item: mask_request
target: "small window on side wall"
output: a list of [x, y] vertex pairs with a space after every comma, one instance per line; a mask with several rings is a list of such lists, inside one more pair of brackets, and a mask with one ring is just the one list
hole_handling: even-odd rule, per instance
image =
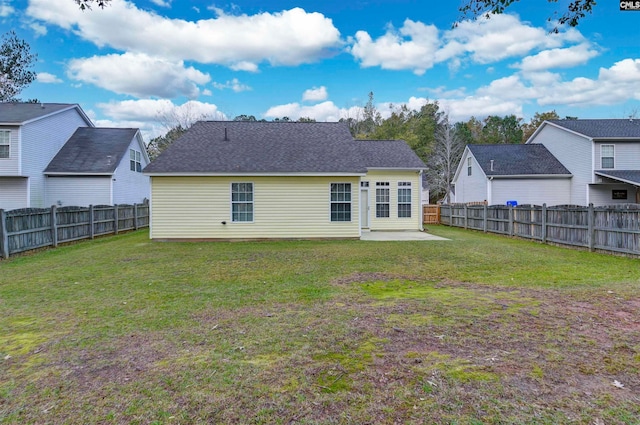
[[627, 190], [612, 190], [612, 199], [615, 200], [627, 200], [628, 198], [628, 194]]
[[141, 154], [140, 152], [133, 149], [130, 149], [130, 170], [136, 172], [140, 172], [142, 171], [141, 162]]
[[615, 168], [615, 145], [601, 145], [601, 167], [604, 169], [611, 169]]
[[467, 159], [467, 166], [468, 176], [471, 176], [472, 174], [472, 158], [470, 157], [468, 158]]
[[5, 159], [10, 158], [10, 139], [11, 131], [7, 130], [0, 130], [0, 159]]

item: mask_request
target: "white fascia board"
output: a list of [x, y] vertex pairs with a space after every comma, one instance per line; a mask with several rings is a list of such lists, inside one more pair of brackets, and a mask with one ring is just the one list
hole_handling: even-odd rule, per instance
[[92, 173], [72, 172], [46, 172], [43, 174], [50, 176], [68, 176], [72, 177], [77, 176], [96, 176], [100, 177], [107, 176], [113, 176], [113, 173]]
[[464, 160], [466, 159], [466, 155], [471, 155], [471, 152], [468, 146], [467, 144], [462, 154], [457, 168], [452, 179], [452, 182], [456, 182], [459, 176], [461, 170], [463, 166]]
[[368, 167], [367, 170], [370, 171], [410, 171], [421, 172], [427, 169], [425, 168], [411, 168], [391, 167]]
[[365, 177], [367, 173], [348, 173], [344, 172], [326, 173], [305, 173], [301, 172], [291, 173], [267, 173], [265, 172], [257, 173], [185, 173], [181, 172], [171, 173], [143, 172], [143, 174], [153, 177], [163, 177], [161, 176], [170, 177], [298, 177], [296, 176], [305, 177]]
[[570, 178], [574, 176], [571, 174], [550, 174], [552, 175], [544, 174], [535, 174], [533, 175], [488, 175], [487, 178], [492, 179], [511, 179], [509, 178], [518, 179], [532, 179], [553, 178], [561, 179], [564, 178]]

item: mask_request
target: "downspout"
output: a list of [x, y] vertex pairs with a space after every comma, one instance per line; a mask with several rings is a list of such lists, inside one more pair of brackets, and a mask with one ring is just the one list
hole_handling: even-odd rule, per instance
[[[419, 203], [419, 229], [421, 232], [424, 231], [424, 211], [422, 195], [423, 192], [422, 187], [422, 180], [423, 170], [419, 170], [418, 177], [418, 190], [420, 202]], [[449, 193], [447, 193], [447, 198], [449, 195]]]
[[489, 176], [491, 177], [488, 177], [487, 194], [487, 200], [486, 198], [487, 205], [492, 205], [492, 186], [493, 176]]

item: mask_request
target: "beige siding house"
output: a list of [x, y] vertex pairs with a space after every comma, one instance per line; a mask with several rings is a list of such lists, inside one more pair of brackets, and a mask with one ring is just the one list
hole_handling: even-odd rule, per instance
[[359, 238], [363, 230], [422, 230], [420, 209], [421, 179], [424, 164], [403, 141], [354, 141], [347, 126], [341, 123], [207, 122], [197, 123], [144, 170], [151, 178], [151, 239], [234, 239], [309, 238]]

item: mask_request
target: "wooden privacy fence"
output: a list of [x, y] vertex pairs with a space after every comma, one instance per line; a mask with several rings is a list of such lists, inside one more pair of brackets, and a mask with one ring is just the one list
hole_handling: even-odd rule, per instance
[[538, 240], [544, 243], [554, 243], [587, 248], [591, 251], [599, 250], [625, 254], [640, 255], [640, 204], [631, 204], [603, 207], [594, 207], [591, 203], [588, 207], [580, 206], [557, 206], [551, 207], [543, 206], [522, 205], [515, 207], [503, 205], [478, 205], [453, 204], [441, 206], [440, 220], [442, 224], [487, 232]]
[[423, 205], [423, 224], [440, 224], [440, 205]]
[[59, 207], [54, 206], [45, 209], [31, 208], [7, 211], [0, 209], [0, 257], [7, 259], [12, 254], [49, 246], [55, 247], [60, 243], [93, 238], [101, 235], [116, 234], [120, 231], [131, 230], [149, 226], [149, 205], [145, 203], [132, 205], [117, 205], [113, 206], [103, 205], [84, 207]]

